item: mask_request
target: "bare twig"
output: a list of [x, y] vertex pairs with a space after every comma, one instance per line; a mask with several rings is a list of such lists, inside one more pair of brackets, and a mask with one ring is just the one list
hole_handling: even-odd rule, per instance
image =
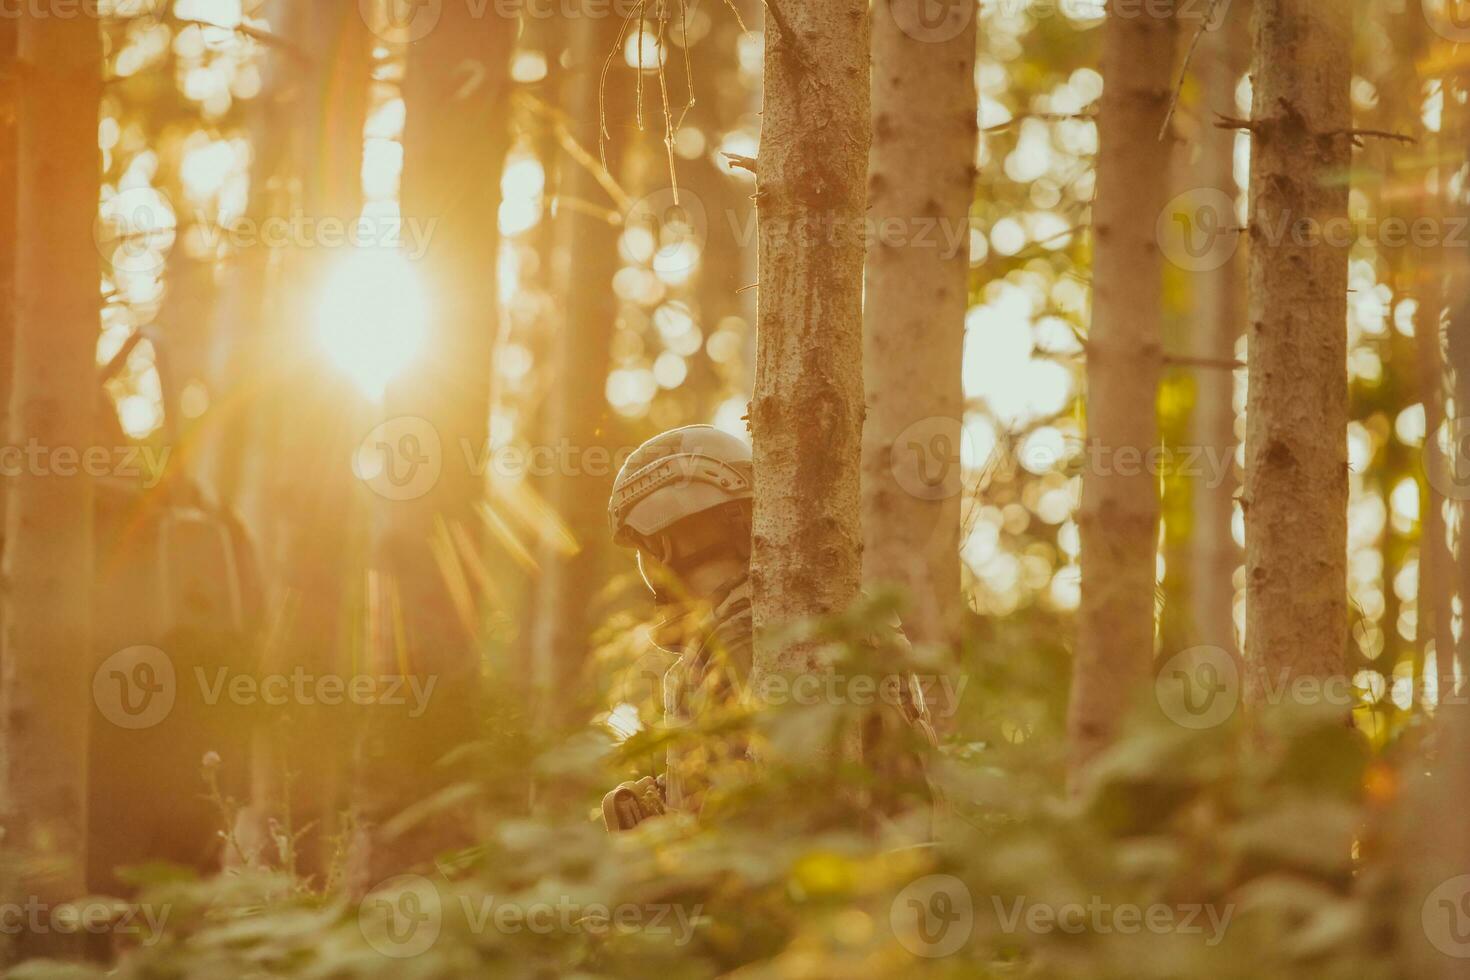
[[608, 169], [577, 141], [568, 126], [566, 116], [561, 110], [526, 92], [520, 92], [514, 97], [526, 108], [548, 120], [561, 147], [574, 161], [586, 169], [609, 196], [619, 212], [626, 212], [632, 204], [632, 198], [618, 183]]
[[1011, 127], [1019, 121], [1027, 119], [1037, 119], [1050, 122], [1082, 120], [1091, 121], [1097, 118], [1097, 111], [1084, 111], [1075, 113], [1027, 112], [1017, 114], [1007, 121], [989, 126], [982, 129], [982, 133], [991, 133], [1003, 131]]
[[753, 174], [757, 173], [757, 162], [756, 158], [751, 157], [726, 151], [721, 151], [721, 155], [726, 158], [731, 168], [741, 169], [746, 170]]
[[1249, 120], [1216, 113], [1217, 120], [1214, 124], [1215, 128], [1247, 131], [1254, 133], [1257, 127], [1255, 122]]
[[1327, 135], [1344, 135], [1349, 136], [1355, 146], [1363, 147], [1362, 138], [1378, 138], [1410, 145], [1417, 144], [1418, 140], [1414, 137], [1404, 134], [1381, 130], [1353, 128], [1351, 129], [1330, 131]]
[[236, 25], [226, 25], [202, 19], [170, 17], [173, 22], [181, 26], [198, 26], [233, 32], [239, 35], [279, 49], [294, 58], [306, 64], [312, 63], [313, 59], [306, 51], [290, 40], [266, 30], [244, 23]]
[[1219, 0], [1212, 0], [1188, 48], [1182, 63], [1179, 77], [1158, 134], [1157, 141], [1163, 141], [1178, 104], [1193, 56], [1200, 41], [1213, 19]]

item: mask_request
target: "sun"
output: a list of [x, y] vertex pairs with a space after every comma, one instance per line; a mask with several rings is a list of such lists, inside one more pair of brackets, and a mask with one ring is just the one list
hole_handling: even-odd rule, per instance
[[347, 254], [333, 266], [323, 284], [317, 311], [315, 337], [333, 366], [351, 379], [368, 398], [380, 401], [389, 382], [419, 357], [427, 337], [428, 300], [416, 270], [402, 253], [387, 249], [361, 248]]

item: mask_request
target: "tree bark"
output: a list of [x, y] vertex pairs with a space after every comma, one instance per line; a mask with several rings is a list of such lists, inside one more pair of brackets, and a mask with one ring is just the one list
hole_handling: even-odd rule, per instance
[[[99, 321], [99, 257], [92, 238], [99, 198], [98, 103], [101, 93], [102, 48], [96, 17], [25, 16], [19, 20], [17, 241], [24, 243], [15, 256], [16, 316], [13, 399], [8, 443], [84, 452], [93, 442]], [[51, 900], [81, 895], [86, 843], [87, 753], [94, 654], [92, 647], [93, 482], [79, 470], [63, 476], [58, 467], [47, 473], [29, 471], [11, 482], [4, 573], [6, 608], [3, 683], [6, 843], [36, 861], [39, 870], [27, 893]]]
[[862, 329], [863, 222], [871, 120], [869, 113], [869, 29], [867, 3], [860, 0], [778, 1], [766, 5], [763, 129], [757, 171], [759, 273], [757, 370], [750, 416], [754, 443], [755, 495], [752, 571], [757, 686], [766, 674], [820, 671], [816, 651], [808, 644], [779, 645], [765, 632], [772, 627], [845, 610], [859, 593], [861, 573], [860, 465], [863, 416]]
[[[0, 107], [0, 244], [0, 304], [0, 445], [6, 444], [9, 437], [9, 416], [14, 379], [15, 295], [16, 232], [17, 140], [17, 123], [14, 99]], [[17, 61], [18, 24], [14, 18], [5, 18], [0, 24], [0, 76], [14, 86]], [[0, 474], [0, 568], [3, 568], [7, 521], [6, 516], [9, 492], [7, 479]], [[4, 603], [0, 601], [0, 639], [4, 634]]]
[[1250, 226], [1248, 389], [1245, 492], [1247, 593], [1247, 700], [1262, 703], [1269, 687], [1298, 676], [1329, 677], [1343, 672], [1347, 619], [1346, 589], [1347, 425], [1346, 329], [1347, 247], [1274, 231], [1310, 219], [1324, 228], [1346, 220], [1350, 150], [1351, 5], [1300, 0], [1259, 0], [1255, 5]]
[[444, 814], [406, 835], [390, 836], [384, 822], [442, 786], [445, 778], [434, 765], [445, 753], [475, 736], [480, 675], [478, 603], [469, 589], [460, 550], [478, 551], [485, 476], [473, 463], [484, 457], [488, 441], [493, 343], [497, 334], [500, 182], [509, 139], [509, 59], [515, 36], [515, 22], [492, 16], [477, 16], [471, 4], [445, 4], [439, 24], [410, 48], [404, 86], [407, 115], [401, 200], [404, 220], [437, 221], [420, 269], [432, 304], [429, 333], [421, 357], [387, 392], [384, 419], [411, 417], [415, 432], [434, 432], [441, 471], [432, 486], [410, 499], [384, 500], [384, 534], [377, 548], [389, 585], [383, 634], [388, 639], [373, 652], [377, 672], [405, 675], [436, 686], [421, 716], [376, 705], [360, 748], [355, 803], [362, 826], [353, 847], [353, 887], [371, 886], [388, 874], [427, 862], [435, 853], [465, 842], [458, 814]]
[[1096, 199], [1094, 205], [1094, 287], [1092, 321], [1087, 344], [1087, 395], [1089, 458], [1078, 519], [1081, 545], [1082, 600], [1068, 726], [1073, 774], [1114, 738], [1124, 713], [1142, 693], [1154, 652], [1156, 557], [1160, 505], [1157, 474], [1133, 460], [1145, 460], [1159, 439], [1156, 397], [1162, 370], [1162, 263], [1155, 232], [1156, 220], [1166, 203], [1167, 184], [1151, 171], [1162, 153], [1158, 135], [1171, 89], [1176, 23], [1173, 17], [1123, 15], [1110, 10], [1104, 30], [1102, 63], [1105, 83], [1100, 109]]
[[[541, 548], [542, 573], [536, 585], [536, 609], [532, 626], [533, 682], [540, 721], [552, 726], [569, 721], [577, 678], [589, 655], [596, 614], [590, 601], [601, 589], [607, 545], [607, 501], [611, 492], [615, 446], [610, 445], [611, 414], [606, 395], [612, 340], [620, 307], [612, 279], [622, 264], [617, 247], [622, 228], [571, 206], [557, 206], [553, 276], [566, 305], [550, 354], [554, 367], [543, 431], [553, 444], [573, 448], [545, 483], [544, 499], [573, 541], [572, 551], [550, 535]], [[604, 62], [617, 45], [619, 20], [585, 17], [576, 20], [564, 78], [571, 134], [583, 148], [597, 147], [600, 124], [612, 135], [604, 147], [607, 168], [616, 180], [629, 138], [626, 115], [635, 83], [619, 51], [602, 84]], [[557, 198], [602, 203], [607, 195], [592, 172], [576, 162], [565, 162]], [[592, 446], [608, 450], [608, 466], [588, 466]], [[598, 117], [605, 103], [606, 120]]]
[[[1235, 464], [1235, 371], [1206, 368], [1195, 371], [1195, 403], [1192, 421], [1192, 446], [1229, 466], [1219, 471], [1213, 464], [1193, 483], [1190, 593], [1192, 635], [1197, 643], [1224, 648], [1239, 664], [1239, 645], [1234, 622], [1234, 575], [1242, 556], [1231, 531], [1239, 479]], [[1242, 256], [1238, 250], [1220, 268], [1199, 274], [1193, 281], [1197, 299], [1195, 321], [1190, 333], [1192, 355], [1212, 364], [1235, 361], [1237, 340], [1242, 330]], [[1234, 53], [1237, 32], [1224, 28], [1207, 34], [1198, 53], [1199, 81], [1204, 92], [1203, 115], [1212, 119], [1214, 114], [1235, 115], [1235, 91], [1241, 75]], [[1233, 173], [1237, 132], [1205, 124], [1201, 128], [1199, 185], [1221, 190], [1233, 201], [1239, 190]], [[1226, 476], [1217, 486], [1208, 482], [1218, 471]]]
[[[908, 21], [915, 0], [879, 0], [873, 12], [873, 142], [868, 192], [870, 220], [879, 228], [902, 227], [901, 238], [877, 237], [866, 263], [863, 357], [867, 412], [863, 436], [863, 576], [866, 583], [901, 586], [910, 601], [903, 625], [914, 642], [950, 645], [958, 639], [964, 605], [960, 589], [960, 462], [964, 401], [961, 373], [969, 265], [968, 215], [973, 196], [977, 142], [977, 92], [975, 83], [976, 17], [973, 7], [962, 6], [964, 25], [950, 38], [948, 28], [932, 36]], [[936, 219], [941, 231], [931, 236], [918, 233]]]

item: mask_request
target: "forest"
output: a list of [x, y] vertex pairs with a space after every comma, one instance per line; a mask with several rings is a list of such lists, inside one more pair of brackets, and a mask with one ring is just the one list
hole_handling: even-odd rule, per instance
[[169, 980], [260, 978], [903, 978], [1461, 980], [1470, 969], [1470, 0], [0, 0], [0, 974], [17, 978]]

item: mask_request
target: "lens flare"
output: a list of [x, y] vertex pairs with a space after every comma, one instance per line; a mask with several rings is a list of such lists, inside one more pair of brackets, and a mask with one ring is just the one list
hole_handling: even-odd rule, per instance
[[380, 400], [389, 382], [415, 360], [423, 348], [427, 333], [428, 300], [416, 271], [402, 253], [380, 249], [360, 249], [349, 254], [332, 269], [322, 289], [316, 324], [316, 339], [334, 367], [350, 377], [368, 398]]

